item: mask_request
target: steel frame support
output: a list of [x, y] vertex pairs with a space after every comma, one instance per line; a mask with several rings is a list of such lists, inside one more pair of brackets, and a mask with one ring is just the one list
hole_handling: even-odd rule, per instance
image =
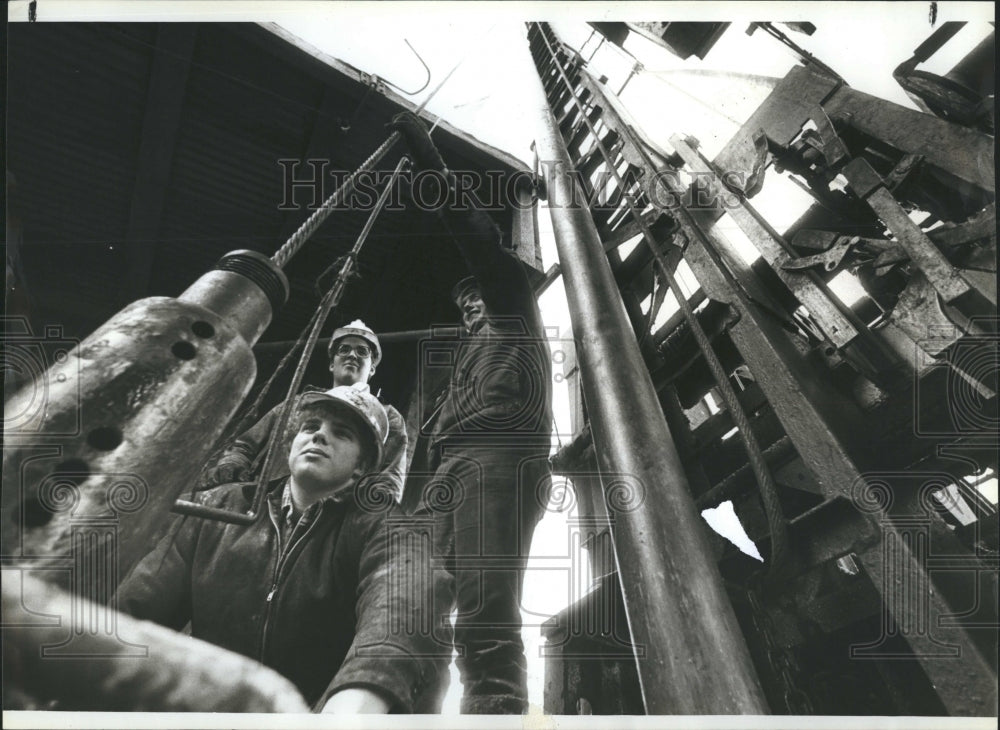
[[[791, 341], [765, 289], [724, 238], [711, 230], [718, 217], [708, 210], [688, 209], [681, 204], [687, 191], [676, 186], [668, 191], [674, 204], [668, 209], [680, 225], [679, 239], [687, 244], [683, 255], [709, 298], [730, 305], [739, 316], [728, 332], [806, 465], [814, 474], [828, 503], [841, 502], [857, 515], [854, 537], [843, 546], [845, 553], [855, 551], [884, 603], [883, 634], [902, 636], [933, 685], [949, 714], [963, 716], [995, 715], [997, 707], [996, 670], [935, 583], [931, 563], [941, 551], [948, 555], [955, 542], [942, 533], [943, 524], [923, 498], [926, 490], [892, 480], [900, 475], [875, 471], [863, 455], [863, 415], [839, 395], [817, 367], [807, 362]], [[601, 397], [635, 398], [627, 403], [636, 409], [655, 400], [644, 388], [627, 392], [615, 386], [635, 378], [631, 370], [621, 374], [622, 350], [606, 354], [617, 366], [606, 389], [587, 381], [603, 373], [600, 357], [611, 331], [618, 337], [630, 328], [615, 291], [600, 291], [607, 306], [595, 309], [586, 295], [595, 296], [606, 263], [596, 229], [586, 210], [566, 207], [571, 199], [570, 161], [551, 123], [552, 144], [566, 169], [554, 171], [550, 188], [563, 196], [550, 204], [572, 311], [581, 354], [585, 394], [599, 454], [605, 459], [607, 417], [623, 405], [601, 405]], [[579, 68], [579, 85], [591, 91], [590, 108], [601, 108], [603, 128], [620, 135], [622, 156], [642, 169], [646, 179], [672, 180], [655, 147], [619, 114], [611, 94]], [[956, 554], [952, 571], [996, 570], [996, 560], [969, 554]], [[808, 108], [838, 91], [837, 84], [823, 80]], [[672, 442], [646, 433], [638, 443], [675, 452]], [[649, 565], [673, 564], [669, 552], [654, 556], [647, 551], [630, 557], [651, 557]], [[635, 609], [628, 592], [635, 577], [622, 571], [629, 620]], [[675, 457], [664, 474], [686, 489]], [[631, 536], [626, 532], [617, 548], [620, 565]], [[579, 257], [573, 277], [580, 279], [570, 286], [571, 255]], [[541, 77], [552, 71], [536, 55]], [[632, 443], [620, 443], [613, 456], [625, 453]], [[625, 425], [636, 425], [635, 413], [628, 412]], [[862, 115], [874, 127], [879, 120]], [[552, 32], [539, 23], [538, 32]], [[856, 94], [841, 94], [854, 101]]]
[[[837, 348], [845, 347], [864, 330], [864, 326], [853, 313], [831, 296], [827, 287], [814, 271], [799, 273], [787, 272], [776, 265], [782, 257], [790, 254], [793, 250], [747, 201], [738, 198], [735, 205], [729, 206], [727, 211], [761, 252], [767, 263], [773, 266], [776, 274], [784, 281], [811, 313], [824, 333]], [[675, 135], [671, 139], [671, 144], [680, 154], [689, 168], [710, 182], [715, 199], [720, 199], [725, 190], [718, 177], [717, 173], [689, 142]]]

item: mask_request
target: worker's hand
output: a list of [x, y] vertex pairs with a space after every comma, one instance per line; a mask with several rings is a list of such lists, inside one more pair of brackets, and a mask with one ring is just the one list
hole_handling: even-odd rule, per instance
[[352, 714], [387, 714], [390, 709], [390, 703], [381, 695], [370, 689], [358, 687], [352, 687], [338, 691], [329, 698], [321, 710], [322, 713]]
[[240, 452], [229, 452], [224, 454], [212, 468], [207, 470], [201, 481], [206, 488], [234, 482], [250, 480], [252, 468], [252, 461]]
[[417, 116], [410, 112], [403, 112], [396, 115], [386, 127], [391, 130], [398, 131], [403, 135], [416, 169], [421, 170], [446, 170], [446, 165], [438, 150], [432, 141], [425, 125]]

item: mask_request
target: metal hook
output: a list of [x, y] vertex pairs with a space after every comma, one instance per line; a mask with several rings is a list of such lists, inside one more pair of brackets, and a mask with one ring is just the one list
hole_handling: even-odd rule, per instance
[[424, 68], [427, 74], [426, 80], [423, 86], [414, 91], [407, 91], [395, 84], [387, 80], [383, 79], [384, 83], [398, 90], [405, 95], [415, 95], [423, 91], [431, 83], [431, 70], [406, 38], [404, 41]]

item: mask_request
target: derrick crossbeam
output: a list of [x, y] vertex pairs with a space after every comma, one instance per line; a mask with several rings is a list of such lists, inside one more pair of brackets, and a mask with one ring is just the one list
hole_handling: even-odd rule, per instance
[[[903, 455], [921, 447], [919, 440], [889, 456], [878, 452], [879, 422], [835, 385], [832, 369], [885, 392], [886, 414], [901, 387], [927, 375], [912, 318], [903, 305], [885, 309], [879, 329], [832, 294], [827, 284], [832, 273], [788, 266], [798, 253], [789, 237], [775, 231], [747, 200], [756, 191], [732, 189], [724, 176], [744, 154], [752, 123], [764, 129], [769, 147], [788, 157], [801, 141], [802, 120], [793, 131], [782, 113], [782, 100], [812, 95], [806, 119], [820, 119], [826, 175], [845, 167], [852, 195], [851, 210], [875, 230], [880, 217], [900, 238], [896, 260], [911, 250], [912, 284], [946, 292], [940, 321], [953, 323], [953, 336], [936, 351], [969, 345], [969, 338], [990, 336], [990, 325], [975, 324], [991, 307], [985, 288], [958, 257], [936, 252], [934, 239], [886, 218], [900, 208], [893, 195], [905, 195], [903, 165], [919, 164], [925, 158], [903, 148], [895, 171], [874, 173], [865, 161], [869, 150], [839, 145], [833, 125], [824, 126], [821, 105], [850, 110], [869, 136], [882, 131], [903, 146], [899, 124], [889, 131], [878, 111], [908, 125], [912, 133], [945, 134], [956, 144], [981, 149], [981, 136], [911, 111], [910, 115], [801, 69], [793, 72], [716, 160], [706, 160], [688, 139], [673, 137], [674, 152], [659, 149], [626, 115], [615, 95], [589, 73], [582, 58], [564, 45], [547, 23], [528, 25], [530, 49], [571, 171], [578, 175], [582, 207], [611, 267], [629, 318], [624, 320], [660, 392], [656, 396], [679, 446], [684, 487], [705, 493], [712, 483], [746, 505], [757, 479], [707, 479], [695, 452], [701, 431], [685, 436], [674, 428], [686, 415], [665, 388], [679, 388], [710, 352], [673, 369], [670, 378], [656, 377], [665, 365], [650, 348], [650, 324], [635, 303], [655, 293], [651, 264], [685, 262], [701, 286], [690, 299], [707, 299], [721, 325], [712, 349], [729, 345], [765, 401], [751, 420], [755, 432], [774, 422], [759, 414], [772, 414], [783, 434], [781, 458], [769, 458], [769, 469], [798, 469], [810, 486], [780, 490], [792, 540], [788, 583], [765, 585], [770, 596], [794, 593], [793, 580], [851, 554], [876, 592], [881, 634], [849, 648], [861, 659], [873, 659], [883, 676], [895, 676], [884, 664], [904, 657], [917, 665], [948, 715], [993, 715], [997, 707], [997, 672], [988, 650], [996, 635], [996, 607], [982, 591], [983, 580], [995, 587], [996, 567], [987, 553], [958, 539], [929, 499], [927, 473], [907, 469], [919, 460]], [[622, 593], [634, 640], [650, 606], [634, 604], [628, 561], [668, 562], [666, 557], [635, 552], [614, 534], [620, 517], [611, 516]], [[726, 212], [761, 251], [764, 261], [749, 267], [715, 225]], [[950, 156], [912, 144], [944, 172], [981, 186], [984, 202], [992, 198], [992, 181], [976, 181]], [[698, 191], [680, 185], [680, 168], [696, 173], [718, 201], [727, 192], [732, 204], [696, 205]], [[616, 246], [639, 235], [655, 256], [622, 260]], [[602, 465], [600, 411], [586, 398], [598, 464]], [[785, 521], [771, 520], [755, 537], [766, 552]], [[979, 377], [975, 391], [996, 408], [995, 385]], [[962, 568], [942, 568], [933, 559], [944, 554], [958, 556]], [[653, 699], [640, 659], [639, 676], [648, 712]], [[974, 600], [975, 621], [956, 620], [968, 600]], [[912, 408], [913, 391], [905, 391], [894, 400]], [[763, 154], [752, 173], [764, 175], [767, 145]], [[676, 343], [679, 338], [659, 330], [656, 340]], [[660, 572], [646, 570], [640, 580], [659, 581]], [[648, 222], [662, 217], [671, 223], [651, 230]], [[577, 334], [579, 348], [601, 347]], [[579, 354], [586, 396], [586, 352]], [[922, 443], [924, 449], [940, 448], [946, 438]], [[740, 422], [733, 408], [726, 408], [729, 425]], [[691, 407], [691, 394], [680, 392], [685, 409]], [[986, 466], [978, 461], [966, 470], [972, 474]], [[678, 445], [642, 443], [672, 451]]]

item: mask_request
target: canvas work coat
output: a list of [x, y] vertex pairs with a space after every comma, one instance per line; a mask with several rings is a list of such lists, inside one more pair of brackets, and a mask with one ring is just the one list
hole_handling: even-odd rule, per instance
[[[274, 480], [270, 486], [266, 514], [249, 527], [190, 517], [179, 520], [154, 550], [141, 561], [121, 585], [116, 596], [119, 610], [179, 630], [190, 622], [192, 636], [258, 660], [293, 681], [307, 702], [319, 708], [334, 691], [349, 687], [372, 688], [391, 700], [392, 712], [418, 712], [422, 695], [435, 692], [446, 678], [449, 649], [436, 643], [430, 632], [411, 628], [431, 625], [433, 578], [418, 585], [412, 576], [426, 573], [415, 565], [428, 557], [390, 547], [389, 535], [396, 507], [377, 498], [367, 505], [361, 493], [324, 499], [310, 506], [283, 538], [280, 499], [285, 480]], [[229, 484], [201, 493], [197, 498], [204, 504], [244, 513], [252, 507], [254, 484]]]

